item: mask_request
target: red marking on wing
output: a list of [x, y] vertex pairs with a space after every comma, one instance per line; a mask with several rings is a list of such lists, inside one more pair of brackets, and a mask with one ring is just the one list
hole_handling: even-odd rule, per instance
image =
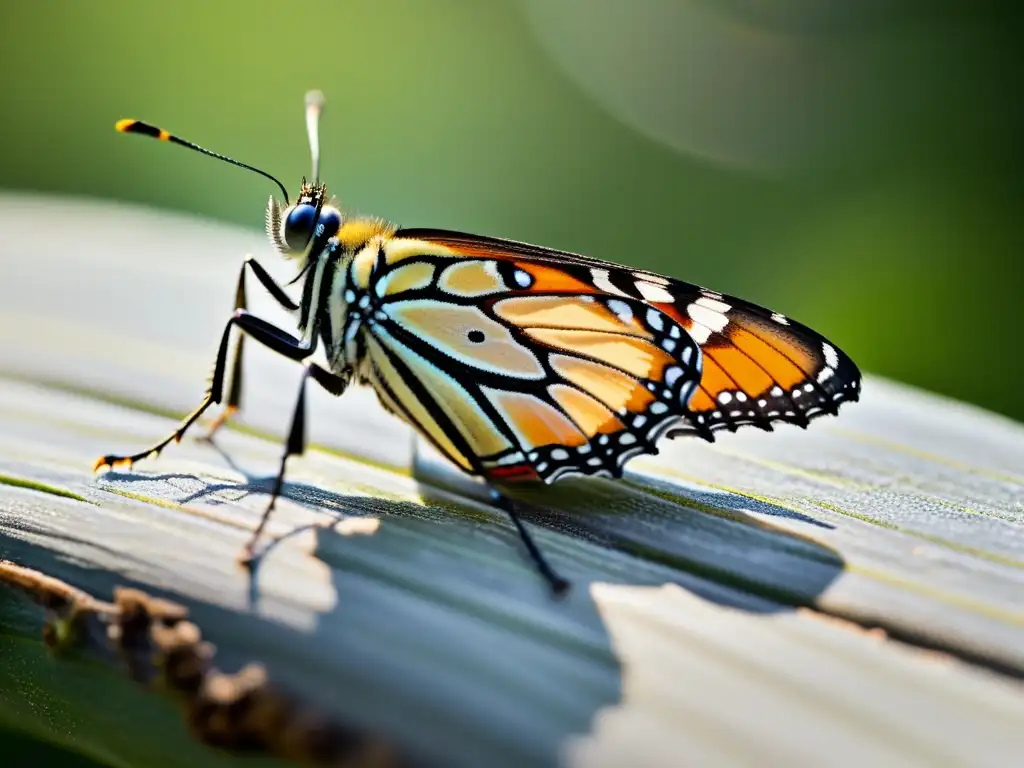
[[531, 482], [538, 481], [540, 478], [538, 474], [530, 464], [524, 463], [523, 464], [505, 465], [493, 467], [486, 470], [486, 476], [488, 480], [504, 483], [527, 482]]

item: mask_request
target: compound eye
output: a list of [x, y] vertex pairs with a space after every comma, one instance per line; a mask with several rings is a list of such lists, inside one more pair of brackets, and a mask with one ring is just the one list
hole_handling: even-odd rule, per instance
[[284, 229], [284, 239], [289, 248], [297, 252], [305, 250], [313, 232], [314, 225], [316, 221], [316, 207], [308, 204], [301, 204], [295, 206], [287, 216]]
[[328, 238], [334, 236], [340, 228], [342, 224], [342, 217], [340, 212], [336, 208], [324, 206], [321, 211], [319, 222], [324, 227], [323, 236]]

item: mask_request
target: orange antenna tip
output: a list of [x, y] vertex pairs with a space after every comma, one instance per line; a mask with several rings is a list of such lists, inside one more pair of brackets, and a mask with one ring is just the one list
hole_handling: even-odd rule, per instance
[[[170, 133], [157, 127], [139, 120], [133, 119], [123, 119], [118, 121], [115, 125], [117, 131], [125, 133], [134, 133], [148, 136], [163, 141], [169, 141], [173, 139]], [[186, 143], [180, 141], [177, 143]]]
[[213, 152], [172, 134], [165, 130], [151, 124], [135, 119], [120, 119], [115, 124], [115, 128], [118, 132], [140, 134], [162, 141], [177, 144], [197, 152], [220, 160], [256, 173], [275, 183], [280, 189], [287, 206], [288, 196], [285, 187], [277, 178], [264, 171], [221, 154]]

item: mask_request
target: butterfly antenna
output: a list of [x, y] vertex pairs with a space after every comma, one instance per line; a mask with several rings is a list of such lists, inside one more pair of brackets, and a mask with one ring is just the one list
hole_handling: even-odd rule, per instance
[[267, 172], [260, 169], [206, 149], [192, 142], [185, 140], [157, 127], [139, 120], [131, 119], [121, 119], [114, 125], [118, 132], [139, 134], [180, 145], [203, 154], [256, 173], [274, 182], [280, 188], [286, 205], [290, 204], [288, 194], [283, 184], [275, 177]]
[[319, 170], [320, 160], [318, 128], [319, 119], [325, 102], [324, 94], [318, 90], [311, 90], [305, 95], [307, 133], [312, 163], [312, 176], [314, 180], [314, 186], [319, 186]]

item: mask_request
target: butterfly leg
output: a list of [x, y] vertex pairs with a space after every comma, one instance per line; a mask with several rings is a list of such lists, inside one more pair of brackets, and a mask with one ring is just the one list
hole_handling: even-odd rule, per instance
[[290, 429], [269, 502], [256, 528], [245, 546], [239, 559], [244, 566], [250, 564], [254, 558], [255, 547], [282, 491], [287, 460], [290, 456], [303, 454], [306, 445], [305, 414], [305, 400], [306, 380], [311, 377], [327, 391], [336, 396], [343, 394], [349, 382], [349, 377], [333, 374], [315, 363], [311, 363], [306, 366], [302, 379]]
[[531, 558], [542, 575], [548, 582], [554, 594], [559, 595], [563, 594], [570, 588], [571, 583], [559, 575], [548, 563], [519, 516], [514, 501], [497, 490], [492, 488], [491, 493], [492, 504], [506, 512], [514, 524]]
[[[245, 334], [238, 333], [232, 357], [230, 384], [227, 402], [224, 409], [216, 418], [203, 437], [207, 441], [211, 440], [215, 434], [240, 408], [242, 396], [243, 374], [243, 354]], [[273, 279], [267, 271], [251, 256], [247, 256], [240, 270], [236, 289], [235, 310], [247, 310], [246, 272], [250, 269], [270, 295], [284, 308], [289, 311], [297, 311], [299, 307]]]
[[188, 430], [212, 405], [220, 403], [222, 399], [227, 355], [232, 327], [237, 325], [240, 333], [247, 334], [277, 353], [296, 361], [301, 361], [313, 354], [313, 348], [302, 343], [284, 331], [240, 308], [233, 315], [224, 328], [218, 351], [210, 384], [200, 405], [184, 419], [175, 431], [166, 439], [137, 454], [127, 456], [107, 455], [100, 458], [94, 465], [94, 470], [126, 464], [130, 466], [137, 461], [158, 455], [170, 442], [179, 442]]

